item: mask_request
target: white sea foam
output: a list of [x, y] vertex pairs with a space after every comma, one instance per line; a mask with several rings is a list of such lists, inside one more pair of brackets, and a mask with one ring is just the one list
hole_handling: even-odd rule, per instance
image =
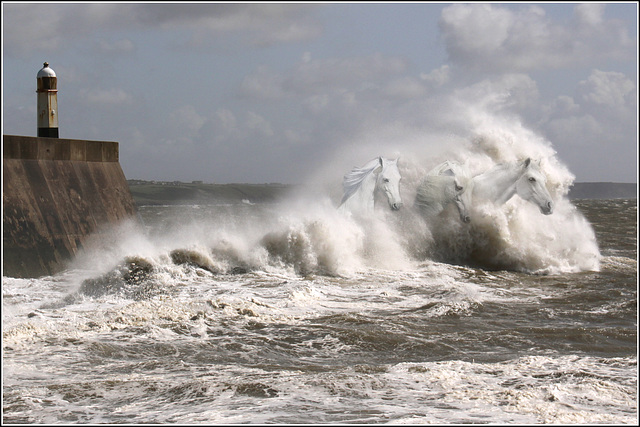
[[[206, 423], [244, 422], [265, 423], [472, 423], [635, 423], [636, 358], [581, 357], [548, 355], [516, 358], [497, 363], [448, 360], [465, 352], [447, 353], [444, 361], [414, 361], [434, 359], [427, 349], [468, 333], [468, 323], [482, 315], [483, 306], [493, 304], [511, 311], [553, 296], [519, 282], [525, 275], [514, 272], [489, 272], [427, 260], [407, 270], [364, 267], [347, 275], [300, 274], [290, 267], [264, 263], [260, 269], [240, 274], [215, 273], [194, 265], [174, 264], [167, 252], [180, 246], [161, 241], [162, 245], [142, 245], [153, 268], [145, 280], [135, 285], [157, 289], [148, 295], [109, 293], [94, 296], [70, 295], [58, 278], [8, 279], [3, 289], [10, 312], [3, 314], [3, 345], [8, 353], [3, 368], [6, 401], [21, 403], [12, 407], [11, 415], [35, 422], [61, 422], [72, 413], [79, 422]], [[414, 345], [416, 349], [408, 355], [412, 362], [385, 362], [366, 356], [370, 352], [388, 359]], [[489, 341], [500, 335], [509, 319], [494, 319], [497, 328], [483, 336]], [[274, 229], [292, 222], [288, 219], [265, 227]], [[202, 236], [197, 242], [216, 243]]]
[[[427, 401], [440, 401], [439, 406], [457, 411], [431, 411], [423, 416], [404, 416], [393, 422], [401, 424], [414, 424], [426, 422], [479, 422], [484, 418], [486, 422], [531, 423], [585, 424], [600, 423], [637, 423], [636, 408], [635, 381], [631, 379], [625, 385], [606, 379], [615, 377], [618, 370], [621, 374], [635, 363], [628, 359], [619, 359], [619, 367], [614, 360], [605, 372], [596, 358], [571, 356], [555, 357], [531, 356], [506, 362], [491, 364], [454, 361], [420, 364], [400, 364], [391, 368], [388, 376], [398, 383], [404, 383], [407, 389], [407, 395], [416, 398], [418, 393]], [[620, 409], [614, 413], [601, 409], [608, 406]]]

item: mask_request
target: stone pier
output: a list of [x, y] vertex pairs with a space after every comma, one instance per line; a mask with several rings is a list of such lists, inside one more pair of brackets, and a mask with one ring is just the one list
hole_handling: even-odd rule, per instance
[[137, 209], [119, 162], [118, 142], [3, 135], [3, 276], [30, 278], [56, 274], [64, 270], [90, 236], [108, 231], [108, 225], [137, 217]]

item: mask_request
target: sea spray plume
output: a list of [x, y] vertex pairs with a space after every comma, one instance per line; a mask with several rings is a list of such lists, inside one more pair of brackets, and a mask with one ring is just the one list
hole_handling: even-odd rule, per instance
[[[246, 208], [192, 206], [161, 210], [157, 213], [171, 213], [160, 221], [152, 220], [153, 226], [136, 222], [125, 222], [109, 228], [108, 233], [101, 233], [85, 244], [72, 265], [74, 287], [97, 295], [100, 291], [99, 286], [108, 291], [124, 287], [156, 285], [162, 286], [165, 278], [198, 270], [211, 274], [236, 274], [265, 267], [266, 258], [265, 249], [256, 243], [271, 222], [258, 220], [268, 216], [259, 206]], [[229, 208], [235, 213], [230, 215]], [[140, 265], [146, 266], [141, 271]]]
[[[417, 228], [415, 219], [409, 217], [407, 209], [396, 220], [403, 220], [403, 227], [397, 227], [408, 253], [417, 259], [430, 259], [449, 263], [540, 273], [569, 272], [590, 270], [599, 271], [600, 255], [594, 231], [582, 215], [566, 198], [575, 177], [558, 157], [550, 142], [524, 126], [518, 117], [493, 104], [483, 105], [460, 98], [456, 104], [457, 120], [449, 124], [452, 135], [448, 136], [425, 128], [419, 146], [413, 147], [402, 145], [407, 141], [419, 140], [410, 135], [404, 139], [400, 136], [393, 140], [403, 149], [403, 189], [413, 191], [424, 176], [422, 166], [436, 164], [448, 159], [467, 159], [472, 174], [479, 175], [501, 163], [516, 163], [528, 158], [541, 160], [531, 162], [538, 165], [546, 181], [545, 186], [552, 202], [553, 215], [541, 215], [538, 208], [518, 196], [499, 206], [487, 201], [474, 201], [471, 208], [472, 222], [464, 225], [456, 216], [440, 215], [421, 228]], [[435, 146], [442, 135], [448, 142], [445, 150]]]
[[[529, 203], [516, 198], [512, 202], [501, 207], [489, 204], [482, 205], [478, 210], [479, 214], [470, 228], [459, 234], [452, 233], [460, 240], [451, 246], [457, 249], [456, 255], [460, 258], [464, 257], [464, 263], [484, 268], [520, 271], [538, 274], [556, 274], [599, 270], [600, 256], [595, 236], [589, 224], [579, 212], [565, 199], [558, 200], [557, 209], [553, 216], [542, 216]], [[446, 236], [449, 224], [438, 227], [439, 238]], [[446, 245], [440, 245], [440, 250], [444, 249]], [[437, 239], [442, 244], [443, 240]]]
[[[175, 278], [196, 274], [200, 276], [242, 274], [254, 271], [265, 271], [279, 274], [348, 276], [367, 267], [391, 268], [404, 268], [405, 257], [395, 235], [386, 225], [382, 218], [357, 221], [338, 212], [330, 199], [313, 194], [306, 194], [306, 198], [293, 196], [274, 205], [196, 206], [157, 211], [162, 214], [173, 212], [151, 227], [123, 227], [113, 230], [109, 238], [92, 247], [87, 246], [76, 266], [84, 268], [76, 289], [82, 288], [85, 295], [118, 292], [123, 289], [131, 296], [135, 290], [151, 287], [161, 292], [170, 291], [163, 283], [175, 283]], [[131, 259], [144, 261], [145, 268], [141, 270], [131, 263]], [[380, 215], [393, 211], [380, 210]]]
[[[432, 228], [439, 235], [434, 237], [439, 253], [445, 259], [449, 259], [449, 252], [456, 254], [461, 262], [491, 268], [501, 268], [540, 273], [569, 272], [590, 270], [597, 271], [600, 267], [600, 255], [594, 231], [589, 223], [566, 197], [575, 177], [558, 157], [550, 141], [526, 127], [519, 116], [510, 111], [509, 98], [499, 97], [493, 89], [469, 97], [469, 91], [458, 94], [457, 106], [460, 117], [467, 121], [467, 130], [471, 144], [461, 147], [460, 155], [469, 157], [472, 172], [480, 174], [501, 163], [513, 163], [521, 159], [541, 159], [540, 169], [546, 180], [545, 186], [553, 201], [553, 215], [540, 215], [540, 211], [520, 197], [514, 197], [502, 206], [479, 202], [474, 196], [473, 213], [474, 220], [468, 228], [452, 222]], [[478, 194], [477, 181], [473, 194]]]
[[575, 177], [558, 157], [550, 141], [530, 129], [514, 110], [523, 104], [513, 104], [513, 95], [526, 80], [509, 78], [483, 82], [452, 92], [429, 98], [424, 105], [421, 121], [398, 120], [381, 122], [367, 128], [343, 143], [330, 161], [324, 162], [322, 169], [313, 179], [319, 181], [335, 176], [335, 165], [344, 165], [347, 160], [374, 152], [403, 153], [399, 169], [402, 174], [402, 199], [414, 200], [419, 182], [432, 167], [446, 160], [467, 160], [472, 175], [478, 175], [501, 163], [517, 162], [529, 158], [542, 160], [541, 169], [546, 178], [546, 187], [553, 202], [553, 215], [542, 215], [536, 206], [515, 196], [502, 206], [479, 202], [471, 205], [472, 223], [462, 223], [457, 215], [440, 215], [426, 226], [413, 209], [403, 209], [388, 216], [387, 221], [408, 254], [415, 260], [435, 259], [443, 262], [531, 272], [562, 272], [598, 270], [600, 257], [593, 229], [566, 197]]
[[[493, 269], [504, 269], [538, 273], [555, 273], [599, 270], [600, 255], [593, 229], [576, 208], [566, 199], [567, 189], [574, 177], [556, 157], [547, 157], [543, 163], [530, 160], [505, 162], [495, 164], [487, 169], [504, 174], [504, 167], [533, 171], [537, 174], [524, 178], [520, 190], [514, 182], [508, 191], [497, 191], [486, 183], [490, 180], [475, 180], [472, 209], [474, 221], [467, 227], [462, 227], [459, 222], [438, 217], [430, 226], [433, 240], [431, 254], [436, 260]], [[486, 165], [488, 158], [508, 158], [518, 152], [544, 152], [547, 147], [545, 142], [540, 149], [537, 137], [521, 140], [514, 139], [507, 128], [499, 128], [491, 137], [483, 136], [480, 140], [483, 148], [490, 147], [488, 153], [476, 147], [468, 153], [476, 164]], [[528, 178], [534, 178], [537, 184], [545, 183], [543, 190], [536, 199], [522, 188], [533, 184]], [[512, 197], [519, 192], [534, 203], [528, 202], [522, 197]], [[543, 213], [554, 215], [539, 215]]]
[[394, 218], [396, 211], [379, 210], [376, 215], [367, 215], [360, 217], [345, 215], [336, 209], [330, 199], [312, 200], [301, 196], [296, 200], [291, 200], [285, 210], [283, 210], [276, 226], [261, 239], [259, 244], [264, 247], [269, 255], [269, 265], [277, 268], [290, 269], [296, 274], [303, 275], [318, 274], [336, 276], [349, 276], [365, 268], [407, 269], [407, 257], [398, 239], [398, 235], [390, 228], [387, 216]]
[[[307, 274], [348, 274], [362, 267], [400, 268], [414, 259], [437, 259], [445, 262], [535, 272], [566, 272], [599, 269], [599, 254], [593, 231], [581, 214], [565, 197], [575, 177], [557, 157], [550, 143], [525, 127], [517, 117], [500, 114], [500, 108], [490, 108], [456, 109], [454, 122], [436, 123], [447, 111], [430, 116], [431, 126], [394, 128], [393, 132], [381, 133], [379, 128], [371, 129], [336, 155], [337, 161], [327, 161], [320, 165], [323, 169], [304, 186], [323, 186], [329, 179], [335, 188], [335, 197], [327, 202], [324, 193], [300, 188], [303, 197], [290, 199], [277, 206], [270, 207], [267, 215], [260, 218], [223, 214], [196, 221], [189, 227], [181, 217], [172, 226], [155, 235], [140, 234], [140, 241], [132, 245], [115, 243], [122, 251], [115, 250], [112, 266], [129, 255], [148, 255], [164, 270], [181, 272], [186, 266], [174, 264], [168, 255], [174, 250], [203, 247], [207, 256], [219, 262], [221, 255], [216, 249], [223, 246], [228, 254], [257, 270], [285, 269]], [[438, 217], [429, 227], [419, 226], [410, 209], [380, 209], [367, 221], [356, 221], [337, 214], [335, 206], [341, 195], [339, 177], [352, 157], [373, 152], [391, 152], [402, 153], [403, 161], [398, 163], [402, 178], [400, 190], [403, 199], [412, 200], [412, 193], [425, 173], [424, 167], [439, 163], [445, 159], [468, 159], [471, 172], [479, 174], [502, 162], [512, 162], [529, 157], [543, 160], [543, 172], [547, 179], [546, 186], [555, 203], [553, 215], [540, 215], [539, 209], [516, 196], [500, 207], [487, 203], [472, 206], [472, 222], [464, 225], [456, 215]], [[286, 253], [301, 248], [307, 255], [295, 256]], [[272, 245], [264, 240], [265, 236], [273, 237], [281, 242]], [[251, 212], [265, 207], [245, 206]], [[125, 234], [121, 239], [133, 239]]]
[[391, 160], [381, 157], [379, 157], [370, 161], [362, 167], [355, 167], [348, 173], [344, 175], [343, 182], [343, 189], [344, 193], [339, 208], [340, 211], [347, 212], [358, 215], [371, 214], [374, 210], [376, 192], [380, 191], [386, 196], [389, 206], [393, 210], [397, 210], [401, 208], [403, 203], [400, 195], [399, 186], [401, 178], [397, 165], [398, 159]]
[[363, 251], [364, 239], [362, 228], [350, 219], [338, 213], [329, 199], [313, 200], [300, 196], [293, 200], [289, 200], [286, 207], [281, 210], [276, 224], [260, 238], [259, 245], [265, 249], [268, 255], [267, 262], [269, 266], [286, 270], [291, 269], [294, 274], [302, 275], [319, 274], [342, 276], [348, 276], [363, 267], [361, 255]]
[[76, 287], [85, 279], [109, 273], [116, 267], [129, 264], [129, 259], [136, 259], [139, 255], [143, 258], [151, 258], [158, 254], [154, 244], [145, 233], [144, 227], [139, 220], [126, 220], [116, 224], [106, 225], [97, 232], [88, 237], [74, 259], [68, 265], [69, 272]]

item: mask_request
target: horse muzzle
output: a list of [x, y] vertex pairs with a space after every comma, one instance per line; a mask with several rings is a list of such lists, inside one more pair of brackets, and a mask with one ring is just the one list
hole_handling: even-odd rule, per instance
[[553, 202], [549, 201], [546, 205], [540, 207], [540, 209], [541, 213], [545, 215], [549, 215], [553, 213]]
[[391, 209], [395, 211], [400, 210], [400, 209], [403, 205], [403, 203], [394, 203], [390, 205]]

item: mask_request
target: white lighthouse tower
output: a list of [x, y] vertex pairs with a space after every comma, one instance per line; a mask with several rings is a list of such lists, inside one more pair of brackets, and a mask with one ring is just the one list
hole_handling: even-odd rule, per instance
[[43, 68], [38, 71], [37, 78], [37, 89], [38, 137], [42, 137], [59, 138], [58, 128], [57, 93], [57, 78], [55, 72], [50, 68], [48, 63], [45, 61]]

